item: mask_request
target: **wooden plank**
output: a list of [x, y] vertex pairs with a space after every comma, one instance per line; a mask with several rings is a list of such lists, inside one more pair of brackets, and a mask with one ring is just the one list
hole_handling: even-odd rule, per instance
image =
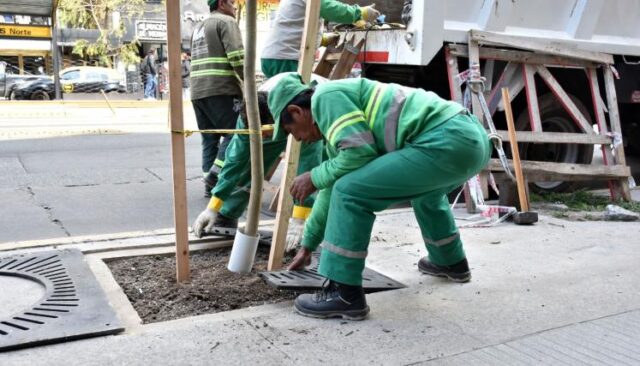
[[345, 44], [342, 51], [341, 56], [338, 62], [335, 66], [331, 74], [330, 79], [335, 80], [342, 79], [348, 76], [352, 69], [354, 64], [357, 60], [361, 49], [364, 44], [365, 40], [364, 38], [360, 40], [357, 44], [354, 44], [354, 37], [352, 37], [351, 42]]
[[447, 73], [449, 85], [450, 95], [451, 100], [462, 104], [462, 95], [461, 88], [458, 84], [455, 77], [459, 74], [459, 70], [457, 57], [452, 56], [450, 49], [451, 46], [445, 46], [445, 58], [447, 66]]
[[[511, 98], [515, 98], [520, 91], [524, 88], [524, 82], [521, 75], [514, 75], [519, 69], [519, 64], [510, 62], [505, 67], [498, 81], [495, 86], [491, 91], [487, 100], [488, 107], [491, 114], [494, 115], [501, 101], [501, 94], [497, 91], [506, 86], [510, 88]], [[516, 76], [521, 81], [521, 85], [511, 85], [513, 80]]]
[[[519, 142], [540, 143], [550, 143], [573, 144], [611, 144], [612, 138], [605, 135], [599, 135], [597, 134], [589, 135], [581, 133], [571, 133], [549, 132], [539, 133], [527, 131], [517, 131], [517, 138]], [[503, 130], [498, 130], [497, 132], [504, 140], [508, 139], [508, 132]]]
[[[281, 183], [278, 207], [268, 265], [268, 271], [273, 271], [281, 268], [285, 249], [288, 226], [288, 221], [291, 215], [293, 207], [293, 201], [289, 191], [293, 180], [296, 176], [300, 151], [300, 142], [296, 141], [290, 134], [285, 155], [285, 171]], [[319, 28], [320, 10], [320, 0], [308, 0], [306, 4], [305, 25], [301, 48], [301, 57], [298, 71], [305, 82], [309, 82], [315, 57], [317, 29]]]
[[[587, 68], [587, 74], [590, 86], [593, 107], [596, 120], [598, 126], [599, 134], [602, 136], [606, 136], [608, 132], [607, 122], [604, 113], [604, 108], [601, 97], [597, 73], [596, 68]], [[616, 164], [609, 146], [611, 143], [611, 138], [607, 136], [610, 142], [606, 143], [601, 143], [601, 149], [603, 156], [604, 165], [611, 165]], [[620, 181], [609, 181], [609, 187], [612, 199], [615, 200], [623, 197], [622, 185]]]
[[[609, 115], [609, 119], [611, 127], [611, 132], [618, 135], [622, 138], [622, 131], [620, 123], [620, 119], [617, 98], [612, 70], [608, 67], [604, 67], [604, 79]], [[626, 166], [626, 160], [623, 143], [620, 143], [615, 149], [615, 163], [622, 166]], [[629, 173], [625, 179], [621, 180], [622, 192], [623, 200], [630, 201], [631, 197], [628, 178], [630, 175]]]
[[[522, 162], [522, 168], [525, 178], [531, 182], [558, 181], [570, 181], [591, 180], [598, 179], [605, 180], [625, 178], [630, 175], [630, 168], [622, 165], [614, 165], [610, 166], [581, 164], [558, 163], [548, 162], [528, 161], [524, 160]], [[503, 169], [499, 159], [491, 159], [488, 165], [487, 169], [493, 172], [502, 172]], [[513, 163], [509, 159], [509, 165], [513, 168]]]
[[504, 105], [510, 144], [513, 160], [512, 160], [516, 178], [516, 182], [520, 206], [520, 211], [525, 212], [529, 212], [529, 201], [527, 196], [527, 192], [518, 149], [518, 141], [516, 137], [515, 123], [513, 117], [508, 89], [506, 88], [502, 88], [502, 98]]
[[[595, 63], [587, 61], [555, 55], [550, 55], [524, 51], [507, 50], [498, 48], [482, 47], [480, 50], [480, 58], [483, 59], [531, 64], [540, 64], [558, 67], [593, 67], [597, 66]], [[447, 46], [451, 49], [451, 56], [468, 57], [468, 46], [462, 45], [452, 45]]]
[[[171, 133], [171, 142], [173, 183], [174, 218], [176, 249], [176, 268], [177, 282], [183, 283], [190, 281], [188, 235], [188, 216], [186, 186], [185, 151], [185, 136], [180, 133]], [[170, 98], [169, 103], [170, 124], [172, 131], [182, 131], [184, 127], [183, 118], [181, 61], [180, 14], [180, 3], [176, 1], [167, 1], [166, 6], [169, 77]]]
[[528, 110], [529, 118], [531, 127], [531, 131], [536, 132], [542, 132], [542, 127], [539, 107], [534, 75], [535, 75], [535, 70], [533, 66], [525, 64], [522, 64], [523, 72], [523, 77], [525, 82], [525, 86]]
[[[479, 51], [479, 46], [477, 42], [471, 40], [471, 38], [469, 35], [469, 69], [471, 70], [474, 65], [477, 65], [479, 71], [480, 66]], [[473, 113], [483, 125], [486, 125], [483, 112], [477, 95], [472, 92], [471, 100], [472, 104], [472, 111]], [[476, 204], [473, 200], [469, 189], [469, 185], [465, 184], [464, 188], [465, 206], [468, 213], [476, 213], [478, 210]]]
[[538, 73], [542, 78], [565, 109], [580, 128], [584, 132], [588, 134], [595, 134], [589, 122], [557, 81], [545, 66], [539, 65], [536, 68]]
[[531, 37], [515, 36], [490, 32], [475, 30], [470, 30], [470, 39], [483, 44], [490, 44], [499, 45], [523, 49], [555, 55], [566, 56], [573, 58], [581, 59], [595, 62], [603, 64], [614, 64], [613, 56], [609, 54], [574, 49], [570, 43], [552, 42], [542, 39], [535, 39]]

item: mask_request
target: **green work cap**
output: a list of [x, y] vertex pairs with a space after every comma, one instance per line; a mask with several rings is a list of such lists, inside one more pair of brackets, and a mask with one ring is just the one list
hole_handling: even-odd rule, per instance
[[280, 79], [273, 89], [269, 91], [268, 100], [269, 109], [273, 115], [274, 125], [274, 131], [272, 139], [275, 140], [284, 138], [286, 134], [281, 128], [280, 123], [280, 115], [287, 105], [298, 95], [309, 88], [302, 80], [300, 75], [294, 72], [289, 72], [281, 76]]
[[218, 0], [208, 0], [208, 5], [211, 7], [216, 8], [216, 6], [218, 2]]

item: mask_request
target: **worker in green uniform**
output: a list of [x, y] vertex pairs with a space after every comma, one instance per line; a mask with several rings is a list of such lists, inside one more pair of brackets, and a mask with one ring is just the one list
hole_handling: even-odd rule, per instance
[[[204, 177], [206, 190], [215, 187], [208, 208], [201, 213], [193, 227], [197, 236], [213, 232], [224, 233], [236, 228], [238, 219], [242, 214], [248, 202], [249, 158], [249, 139], [245, 136], [235, 136], [232, 145], [221, 145], [218, 155], [209, 171]], [[306, 0], [282, 0], [279, 5], [277, 15], [262, 54], [262, 71], [267, 78], [271, 78], [280, 73], [297, 70], [299, 56], [302, 39], [306, 6]], [[342, 23], [353, 23], [360, 20], [372, 22], [381, 14], [372, 6], [361, 7], [357, 5], [348, 5], [335, 0], [321, 0], [320, 16], [326, 20]], [[309, 215], [313, 199], [307, 199], [294, 206], [287, 233], [287, 248], [292, 249], [298, 244], [306, 219]], [[304, 144], [301, 151], [299, 172], [305, 172], [319, 164], [321, 157], [322, 143]], [[286, 137], [273, 142], [263, 141], [263, 151], [265, 162], [265, 169], [276, 161], [279, 155], [286, 147]], [[325, 46], [338, 40], [334, 34], [324, 34], [319, 44]], [[222, 175], [221, 170], [225, 170], [226, 174]], [[227, 154], [225, 149], [232, 149]], [[236, 187], [239, 181], [241, 186]], [[238, 124], [243, 124], [239, 119]]]
[[[206, 209], [201, 212], [192, 226], [194, 232], [197, 237], [211, 233], [218, 234], [233, 233], [238, 225], [238, 220], [242, 215], [248, 204], [251, 180], [250, 151], [249, 135], [238, 134], [233, 136], [227, 148], [224, 164], [219, 173], [217, 183], [212, 191], [212, 196]], [[287, 237], [287, 247], [293, 250], [298, 243], [304, 226], [304, 222], [310, 214], [314, 200], [311, 196], [301, 201], [296, 201], [294, 206]], [[271, 139], [271, 134], [264, 132], [263, 137], [263, 151], [264, 171], [269, 171], [277, 161], [281, 153], [286, 149], [287, 141], [286, 134], [277, 139]], [[298, 169], [298, 174], [307, 172], [321, 163], [322, 143], [303, 143], [301, 147], [300, 162]], [[273, 76], [258, 89], [258, 100], [261, 124], [274, 124], [267, 103], [267, 96], [270, 91], [285, 74]], [[236, 129], [247, 129], [247, 119], [243, 108], [237, 122]], [[327, 80], [314, 74], [312, 80], [316, 83], [322, 83]]]
[[[232, 129], [236, 122], [243, 93], [242, 88], [244, 50], [240, 30], [234, 17], [236, 10], [235, 0], [207, 0], [211, 11], [211, 15], [194, 28], [191, 43], [191, 52], [192, 56], [190, 76], [191, 88], [191, 99], [199, 129]], [[221, 141], [224, 146], [229, 141], [230, 137], [223, 134], [202, 134], [202, 170], [205, 177], [205, 197], [210, 197], [214, 182], [207, 181], [206, 177], [216, 161], [219, 166], [224, 159], [224, 148], [220, 148]]]
[[268, 102], [275, 121], [274, 139], [289, 132], [298, 140], [305, 142], [325, 140], [329, 159], [314, 169], [295, 178], [290, 191], [294, 198], [302, 199], [319, 190], [310, 218], [306, 223], [302, 246], [288, 269], [293, 270], [304, 267], [313, 251], [322, 243], [319, 273], [329, 279], [328, 285], [316, 294], [302, 294], [295, 300], [294, 307], [300, 314], [317, 318], [339, 317], [356, 320], [363, 319], [369, 312], [362, 286], [362, 274], [376, 212], [381, 211], [398, 202], [411, 201], [429, 256], [419, 260], [418, 267], [423, 273], [445, 277], [458, 282], [468, 282], [471, 276], [460, 236], [448, 203], [447, 194], [483, 168], [489, 160], [491, 146], [483, 126], [459, 104], [442, 99], [432, 92], [377, 82], [362, 78], [332, 81], [320, 85], [314, 90], [303, 84], [298, 74], [291, 73], [284, 76], [269, 95]]
[[[293, 72], [297, 70], [304, 27], [306, 8], [306, 0], [281, 0], [278, 7], [278, 11], [271, 30], [261, 55], [261, 69], [267, 78], [282, 72]], [[373, 5], [361, 7], [357, 5], [348, 5], [336, 0], [320, 0], [320, 17], [327, 21], [345, 24], [350, 24], [362, 20], [372, 23], [381, 15]], [[337, 40], [337, 35], [331, 33], [323, 34], [320, 29], [317, 34], [322, 36], [317, 45], [325, 46]], [[319, 27], [323, 27], [322, 20]]]

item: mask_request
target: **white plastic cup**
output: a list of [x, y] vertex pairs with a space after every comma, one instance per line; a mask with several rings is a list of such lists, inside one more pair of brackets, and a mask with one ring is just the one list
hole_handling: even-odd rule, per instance
[[260, 236], [253, 237], [245, 235], [241, 230], [237, 230], [228, 264], [228, 270], [237, 273], [247, 273], [251, 271], [254, 261]]

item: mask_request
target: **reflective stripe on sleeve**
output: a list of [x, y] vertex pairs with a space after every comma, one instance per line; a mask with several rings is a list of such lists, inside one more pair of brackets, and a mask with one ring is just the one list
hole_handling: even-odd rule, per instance
[[357, 133], [348, 136], [342, 139], [337, 143], [338, 149], [354, 148], [366, 145], [374, 144], [374, 139], [373, 134], [369, 131], [365, 131]]
[[438, 247], [446, 245], [451, 243], [458, 239], [460, 235], [461, 234], [457, 233], [453, 235], [439, 240], [434, 240], [427, 238], [423, 238], [426, 244], [428, 244], [433, 245]]
[[330, 144], [334, 145], [334, 140], [338, 133], [344, 128], [350, 125], [360, 122], [365, 122], [365, 119], [361, 111], [355, 111], [346, 114], [340, 117], [333, 123], [329, 129], [326, 137]]
[[239, 50], [228, 52], [226, 54], [229, 59], [234, 58], [244, 57], [244, 51], [245, 50], [241, 49]]
[[339, 247], [324, 240], [321, 245], [326, 250], [344, 257], [356, 259], [366, 259], [368, 252], [366, 251], [353, 251]]

